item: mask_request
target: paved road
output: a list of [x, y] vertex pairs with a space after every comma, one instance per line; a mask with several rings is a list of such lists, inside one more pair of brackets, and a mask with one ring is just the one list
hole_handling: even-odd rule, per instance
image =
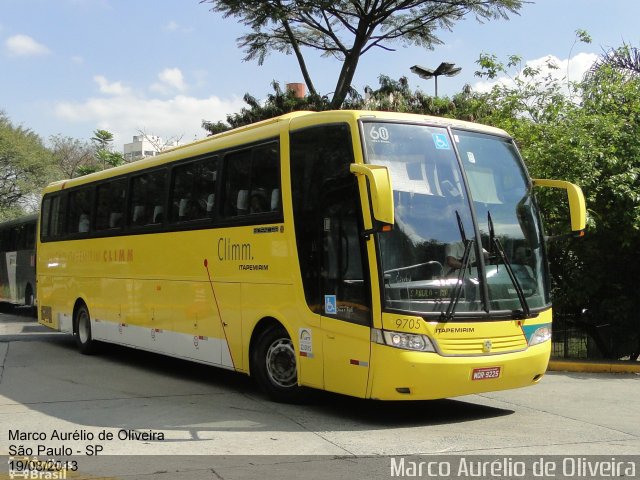
[[[253, 478], [264, 464], [277, 465], [278, 479], [294, 473], [316, 472], [306, 478], [319, 478], [321, 473], [333, 472], [330, 478], [368, 476], [389, 478], [389, 460], [382, 456], [437, 455], [491, 455], [499, 458], [516, 455], [639, 455], [640, 451], [640, 375], [634, 374], [584, 374], [551, 372], [536, 387], [436, 401], [405, 403], [363, 401], [317, 391], [305, 405], [286, 405], [269, 402], [246, 376], [111, 345], [98, 356], [83, 356], [76, 352], [73, 338], [41, 327], [24, 311], [5, 308], [0, 311], [0, 455], [15, 454], [20, 445], [41, 456], [73, 453], [86, 463], [97, 446], [104, 467], [119, 478], [175, 478], [176, 472], [190, 471], [189, 478]], [[206, 455], [243, 455], [225, 459], [218, 469], [209, 468]], [[129, 455], [115, 460], [105, 455]]]

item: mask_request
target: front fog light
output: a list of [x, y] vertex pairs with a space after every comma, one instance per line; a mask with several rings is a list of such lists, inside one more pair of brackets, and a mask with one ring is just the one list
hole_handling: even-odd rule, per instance
[[546, 327], [541, 327], [537, 329], [531, 337], [529, 341], [529, 346], [537, 345], [551, 339], [552, 331], [550, 326], [544, 326]]

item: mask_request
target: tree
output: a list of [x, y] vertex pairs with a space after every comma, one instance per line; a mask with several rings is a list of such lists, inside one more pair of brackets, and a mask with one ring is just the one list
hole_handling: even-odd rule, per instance
[[61, 174], [61, 178], [74, 178], [87, 169], [97, 170], [100, 166], [96, 164], [96, 147], [91, 143], [77, 139], [60, 135], [50, 136], [49, 143], [55, 163]]
[[507, 19], [510, 13], [517, 13], [523, 4], [522, 0], [317, 0], [199, 0], [213, 5], [211, 10], [227, 17], [237, 17], [252, 31], [238, 38], [238, 44], [245, 52], [244, 60], [257, 60], [260, 66], [268, 54], [273, 51], [295, 55], [310, 95], [318, 96], [301, 49], [308, 48], [318, 51], [325, 56], [332, 56], [341, 61], [342, 65], [336, 84], [331, 102], [331, 108], [340, 108], [346, 99], [361, 56], [375, 48], [392, 51], [395, 43], [421, 46], [430, 49], [442, 42], [435, 33], [442, 29], [451, 30], [456, 22], [468, 15], [473, 15], [478, 21], [502, 18]]
[[95, 143], [98, 149], [109, 150], [111, 149], [111, 144], [113, 141], [113, 134], [106, 130], [101, 129], [97, 129], [93, 132], [94, 136], [90, 140]]
[[17, 216], [25, 211], [34, 209], [40, 189], [52, 178], [51, 161], [50, 154], [43, 144], [39, 136], [30, 130], [20, 126], [16, 127], [4, 113], [0, 111], [0, 218], [8, 218]]
[[[395, 80], [385, 75], [379, 75], [379, 86], [375, 91], [367, 85], [363, 95], [351, 88], [343, 105], [343, 108], [369, 110], [388, 110], [446, 116], [455, 116], [458, 100], [451, 100], [446, 97], [436, 98], [427, 95], [420, 91], [411, 91], [406, 77]], [[202, 127], [211, 135], [257, 122], [295, 111], [320, 111], [332, 109], [328, 98], [309, 95], [303, 98], [299, 98], [291, 91], [282, 91], [278, 82], [273, 81], [272, 86], [274, 93], [268, 94], [266, 100], [262, 103], [249, 93], [245, 94], [244, 99], [247, 106], [242, 108], [240, 112], [227, 115], [226, 122], [214, 122], [203, 120]]]
[[94, 154], [97, 164], [86, 164], [79, 167], [78, 172], [79, 175], [86, 175], [100, 170], [100, 165], [104, 171], [104, 169], [121, 165], [125, 163], [123, 154], [120, 152], [116, 152], [112, 151], [113, 134], [106, 130], [98, 129], [94, 131], [94, 135], [91, 139], [95, 146], [95, 154]]
[[640, 75], [640, 48], [625, 43], [620, 47], [616, 48], [612, 48], [604, 52], [590, 70], [590, 75], [596, 76], [603, 67], [608, 66], [619, 72], [634, 76]]
[[297, 98], [293, 91], [287, 90], [283, 91], [277, 81], [271, 83], [274, 93], [268, 94], [266, 99], [262, 104], [253, 96], [248, 93], [243, 97], [247, 107], [243, 107], [240, 112], [226, 115], [226, 123], [221, 121], [215, 122], [204, 120], [201, 126], [211, 135], [219, 133], [235, 128], [271, 118], [295, 111], [305, 110], [318, 111], [329, 109], [329, 103], [325, 98], [309, 95], [303, 98]]

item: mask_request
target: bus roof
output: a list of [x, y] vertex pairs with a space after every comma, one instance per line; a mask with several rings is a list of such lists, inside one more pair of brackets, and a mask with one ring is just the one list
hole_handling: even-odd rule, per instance
[[360, 119], [373, 119], [403, 121], [414, 123], [424, 123], [468, 130], [508, 137], [508, 133], [501, 129], [481, 124], [448, 118], [406, 113], [359, 110], [333, 110], [320, 112], [306, 111], [297, 111], [237, 128], [204, 138], [191, 143], [170, 149], [154, 157], [149, 157], [126, 164], [77, 178], [53, 182], [44, 189], [45, 192], [61, 190], [67, 187], [77, 186], [95, 181], [125, 174], [194, 156], [202, 155], [215, 150], [232, 147], [237, 144], [244, 144], [251, 140], [255, 141], [276, 137], [280, 130], [282, 123], [288, 123], [297, 118], [311, 116], [316, 117], [320, 122], [325, 121], [329, 123], [352, 121], [356, 121]]
[[0, 222], [0, 228], [4, 228], [27, 223], [36, 223], [38, 219], [38, 215], [36, 212], [35, 214], [31, 214]]

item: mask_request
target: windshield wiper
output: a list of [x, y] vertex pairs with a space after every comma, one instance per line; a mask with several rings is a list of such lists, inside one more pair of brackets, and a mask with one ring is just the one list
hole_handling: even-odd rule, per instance
[[468, 240], [464, 228], [459, 212], [456, 210], [455, 212], [460, 233], [462, 241], [465, 246], [456, 284], [452, 297], [448, 305], [446, 312], [443, 312], [441, 316], [444, 323], [450, 320], [454, 317], [456, 307], [461, 297], [466, 273], [467, 268], [469, 267], [471, 255], [471, 249], [473, 248], [474, 240]]
[[471, 255], [471, 249], [473, 248], [474, 240], [465, 240], [465, 247], [457, 280], [451, 300], [446, 311], [442, 315], [442, 321], [446, 322], [452, 319], [454, 316], [457, 305], [461, 297], [463, 289], [466, 273], [470, 263]]
[[489, 253], [493, 255], [494, 246], [497, 253], [505, 267], [515, 290], [522, 308], [521, 315], [522, 313], [523, 318], [530, 318], [530, 309], [527, 302], [521, 285], [514, 273], [511, 263], [507, 257], [504, 249], [499, 239], [495, 235], [495, 231], [494, 226], [490, 212], [488, 212], [489, 238], [491, 252]]

